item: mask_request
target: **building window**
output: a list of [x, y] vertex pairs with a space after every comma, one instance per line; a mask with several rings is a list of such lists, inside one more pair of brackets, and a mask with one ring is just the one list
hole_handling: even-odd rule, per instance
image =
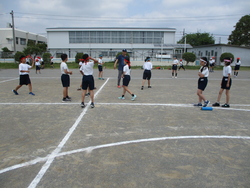
[[22, 45], [26, 45], [26, 39], [22, 38], [20, 38], [20, 44]]
[[16, 37], [16, 44], [19, 44], [19, 39], [20, 38]]
[[211, 56], [215, 55], [214, 54], [214, 50], [211, 50]]
[[135, 31], [70, 31], [69, 34], [69, 43], [122, 43], [129, 44], [133, 43], [142, 44], [161, 44], [163, 36], [164, 36], [164, 32], [153, 32]]

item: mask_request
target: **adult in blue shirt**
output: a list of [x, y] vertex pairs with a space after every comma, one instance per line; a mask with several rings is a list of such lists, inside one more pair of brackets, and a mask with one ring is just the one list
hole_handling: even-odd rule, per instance
[[120, 88], [121, 88], [120, 84], [122, 73], [123, 75], [123, 67], [125, 66], [124, 62], [124, 58], [129, 56], [127, 56], [127, 51], [128, 50], [124, 49], [122, 50], [122, 54], [118, 56], [117, 56], [116, 60], [114, 64], [114, 69], [116, 69], [117, 62], [119, 64], [118, 67], [118, 78], [117, 87]]

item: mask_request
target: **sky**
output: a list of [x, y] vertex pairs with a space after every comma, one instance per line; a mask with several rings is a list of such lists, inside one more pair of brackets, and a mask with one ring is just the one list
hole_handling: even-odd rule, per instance
[[117, 0], [10, 0], [0, 0], [0, 28], [6, 28], [7, 23], [12, 23], [10, 11], [14, 11], [14, 22], [15, 28], [26, 31], [39, 34], [46, 36], [46, 28], [63, 27], [131, 27], [168, 28], [176, 28], [176, 42], [181, 39], [184, 33], [188, 34], [200, 32], [201, 33], [210, 33], [214, 38], [216, 44], [221, 43], [227, 44], [228, 38], [235, 26], [242, 16], [250, 14], [250, 0], [211, 0], [207, 1], [201, 0]]

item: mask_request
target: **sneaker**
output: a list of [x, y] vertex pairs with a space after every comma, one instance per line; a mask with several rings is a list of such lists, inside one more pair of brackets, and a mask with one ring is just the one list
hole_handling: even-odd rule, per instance
[[86, 97], [90, 96], [90, 93], [86, 93], [85, 95]]
[[95, 107], [93, 102], [92, 101], [90, 107], [93, 108]]
[[119, 86], [118, 84], [117, 88], [121, 88], [120, 84]]
[[63, 102], [71, 101], [71, 100], [67, 98], [63, 98], [62, 101]]
[[198, 106], [199, 107], [203, 105], [200, 103], [196, 104], [194, 104], [194, 106]]
[[83, 101], [81, 104], [82, 109], [83, 108], [85, 108], [85, 105]]
[[19, 95], [17, 91], [13, 90], [12, 91], [15, 95]]
[[124, 97], [118, 97], [118, 99], [120, 99], [124, 100], [126, 98]]
[[144, 86], [142, 86], [141, 89], [142, 91], [144, 88]]
[[104, 80], [104, 78], [101, 78], [101, 80]]
[[29, 94], [34, 96], [35, 94], [33, 92], [29, 92]]
[[225, 103], [225, 104], [220, 107], [222, 107], [229, 108], [230, 106], [230, 105]]
[[69, 99], [67, 100], [71, 101], [71, 97], [67, 96], [66, 99]]
[[134, 101], [137, 96], [135, 95], [130, 99], [133, 101]]
[[211, 105], [214, 107], [219, 107], [220, 105], [221, 104], [217, 102]]
[[204, 103], [203, 107], [207, 107], [207, 105], [211, 102], [207, 100], [204, 102]]
[[150, 86], [148, 86], [148, 88], [153, 88]]

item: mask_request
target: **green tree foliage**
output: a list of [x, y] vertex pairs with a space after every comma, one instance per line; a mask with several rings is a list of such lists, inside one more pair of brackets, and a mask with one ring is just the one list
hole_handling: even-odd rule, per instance
[[7, 47], [3, 47], [2, 50], [4, 52], [11, 52]]
[[23, 52], [25, 55], [29, 55], [34, 54], [36, 58], [37, 55], [45, 53], [47, 50], [47, 44], [43, 43], [33, 44], [35, 43], [30, 42], [27, 46], [23, 51]]
[[20, 57], [23, 55], [25, 55], [23, 52], [17, 51], [14, 56], [15, 61], [18, 62], [19, 62]]
[[231, 63], [232, 62], [234, 61], [234, 55], [231, 53], [227, 52], [222, 54], [221, 53], [220, 60], [222, 63], [226, 57], [228, 57], [232, 59]]
[[[197, 32], [199, 33], [187, 34], [186, 37], [186, 43], [191, 45], [192, 46], [196, 46], [205, 45], [214, 44], [215, 42], [215, 40], [213, 36], [208, 33], [201, 33]], [[176, 43], [183, 44], [185, 43], [185, 38], [184, 36]]]
[[43, 56], [42, 56], [45, 63], [50, 63], [50, 57], [52, 56], [51, 53], [47, 53], [49, 52], [45, 53], [44, 52]]
[[234, 31], [232, 31], [232, 32], [228, 39], [231, 43], [233, 45], [241, 45], [250, 46], [250, 15], [246, 15], [242, 17], [236, 24]]
[[189, 62], [194, 62], [196, 59], [196, 55], [190, 52], [187, 52], [183, 54], [182, 57], [187, 63], [186, 64], [187, 66]]
[[75, 63], [79, 64], [79, 59], [82, 59], [83, 53], [77, 53], [75, 57]]

